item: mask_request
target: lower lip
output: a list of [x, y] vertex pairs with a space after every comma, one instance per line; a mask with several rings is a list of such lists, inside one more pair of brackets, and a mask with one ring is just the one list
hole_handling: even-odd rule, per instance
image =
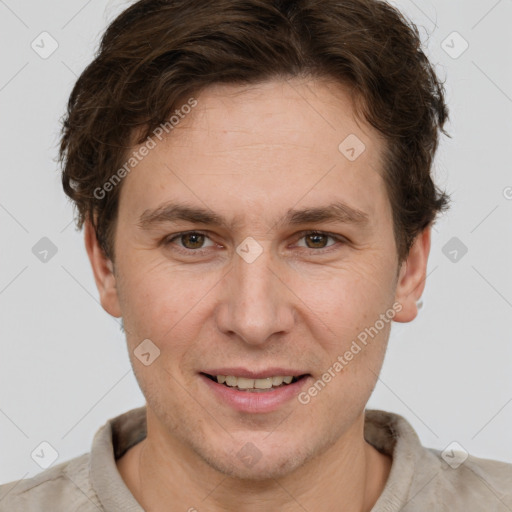
[[264, 413], [274, 411], [278, 409], [284, 404], [297, 396], [310, 378], [309, 376], [303, 378], [296, 382], [275, 389], [262, 392], [239, 391], [235, 388], [231, 388], [223, 384], [220, 384], [200, 373], [201, 378], [209, 388], [222, 402], [227, 404], [237, 411], [248, 413]]

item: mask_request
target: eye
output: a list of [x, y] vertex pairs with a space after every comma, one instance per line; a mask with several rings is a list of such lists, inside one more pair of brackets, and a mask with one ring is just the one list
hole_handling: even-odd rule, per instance
[[[169, 238], [164, 239], [163, 243], [167, 246], [173, 244], [174, 240], [179, 240], [182, 244], [180, 247], [179, 244], [177, 248], [185, 252], [201, 252], [202, 247], [205, 239], [209, 239], [207, 235], [201, 232], [192, 231], [194, 232], [187, 232], [174, 235]], [[214, 245], [212, 242], [212, 246]]]
[[300, 237], [299, 240], [305, 239], [305, 246], [300, 246], [312, 249], [322, 249], [330, 247], [337, 244], [326, 245], [327, 241], [329, 238], [339, 242], [343, 242], [345, 240], [341, 237], [324, 232], [318, 231], [307, 231], [299, 233]]

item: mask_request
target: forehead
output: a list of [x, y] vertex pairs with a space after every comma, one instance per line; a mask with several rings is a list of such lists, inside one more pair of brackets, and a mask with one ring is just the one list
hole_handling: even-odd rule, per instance
[[[243, 150], [260, 150], [259, 144], [265, 144], [274, 149], [280, 144], [285, 145], [290, 159], [293, 155], [287, 150], [299, 142], [295, 148], [297, 152], [314, 150], [339, 157], [339, 143], [349, 135], [356, 136], [367, 143], [366, 147], [373, 153], [382, 143], [379, 133], [362, 120], [356, 117], [352, 99], [345, 87], [326, 79], [309, 79], [291, 78], [274, 80], [252, 85], [215, 84], [202, 91], [197, 98], [197, 106], [181, 120], [167, 140], [175, 145], [187, 144], [193, 135], [195, 145], [200, 139], [213, 152], [218, 145], [217, 152], [225, 150], [236, 151], [246, 139], [249, 143]], [[185, 104], [188, 99], [182, 98], [180, 103]]]
[[385, 195], [381, 172], [381, 157], [384, 143], [379, 134], [355, 115], [350, 95], [338, 85], [326, 81], [292, 79], [271, 81], [249, 86], [229, 85], [213, 85], [194, 97], [197, 102], [195, 107], [182, 116], [169, 134], [160, 141], [155, 139], [156, 145], [127, 177], [121, 196], [140, 217], [159, 206], [185, 196], [186, 202], [224, 210], [229, 206], [238, 207], [238, 220], [251, 211], [255, 214], [269, 208], [274, 211], [280, 203], [284, 214], [300, 202], [305, 206], [317, 206], [321, 203], [339, 201], [371, 215], [381, 206], [379, 196]]

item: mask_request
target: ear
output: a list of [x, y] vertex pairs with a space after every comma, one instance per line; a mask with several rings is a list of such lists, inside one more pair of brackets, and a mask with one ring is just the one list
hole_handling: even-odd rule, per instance
[[120, 317], [122, 316], [117, 293], [116, 280], [112, 261], [106, 256], [97, 239], [95, 231], [90, 221], [88, 219], [84, 224], [84, 231], [85, 245], [92, 268], [97, 288], [99, 292], [101, 305], [109, 314], [115, 317]]
[[412, 245], [406, 260], [402, 263], [399, 274], [395, 296], [395, 300], [402, 305], [402, 310], [395, 315], [394, 320], [398, 322], [411, 322], [418, 314], [417, 302], [421, 296], [424, 290], [426, 282], [426, 272], [431, 243], [431, 226], [429, 225], [418, 235]]

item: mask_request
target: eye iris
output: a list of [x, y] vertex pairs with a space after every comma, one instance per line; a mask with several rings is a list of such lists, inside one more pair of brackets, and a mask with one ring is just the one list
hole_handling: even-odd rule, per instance
[[195, 249], [200, 248], [204, 241], [204, 235], [197, 233], [191, 233], [187, 234], [181, 235], [182, 241], [187, 240], [191, 238], [198, 238], [200, 242], [192, 242], [193, 247], [188, 247], [186, 242], [185, 241], [183, 245], [189, 248]]
[[[310, 234], [306, 236], [306, 240], [310, 240], [315, 239], [317, 240], [323, 238], [324, 240], [324, 242], [326, 242], [327, 237], [326, 235], [319, 233], [315, 233], [317, 234]], [[325, 243], [324, 244], [321, 244], [320, 248], [324, 248], [325, 247]], [[319, 246], [315, 246], [312, 248], [319, 248]]]

